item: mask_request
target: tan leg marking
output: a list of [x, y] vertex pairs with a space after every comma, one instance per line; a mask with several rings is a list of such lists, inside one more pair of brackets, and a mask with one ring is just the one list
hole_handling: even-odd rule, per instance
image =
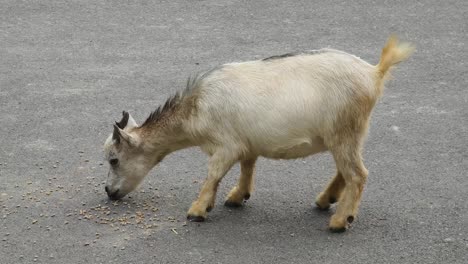
[[353, 148], [348, 145], [336, 149], [332, 152], [336, 162], [338, 170], [341, 172], [345, 183], [344, 189], [339, 201], [336, 212], [331, 218], [329, 226], [332, 231], [340, 232], [346, 230], [348, 224], [352, 222], [356, 217], [362, 194], [365, 183], [367, 178], [368, 172], [363, 163], [360, 153], [359, 148]]
[[231, 207], [236, 207], [241, 206], [244, 200], [248, 200], [253, 191], [254, 179], [254, 170], [255, 166], [256, 158], [250, 159], [241, 161], [241, 174], [237, 185], [231, 189], [228, 195], [226, 200], [225, 205]]
[[337, 173], [329, 183], [325, 190], [318, 195], [316, 199], [316, 205], [321, 209], [325, 210], [329, 208], [331, 203], [332, 204], [338, 201], [345, 186], [345, 182], [343, 177], [339, 171]]
[[191, 221], [202, 221], [207, 218], [207, 213], [214, 207], [217, 189], [219, 183], [224, 176], [237, 160], [235, 156], [231, 154], [227, 154], [226, 152], [219, 152], [212, 155], [209, 162], [208, 175], [203, 185], [197, 200], [193, 202], [191, 207], [188, 212], [188, 219]]

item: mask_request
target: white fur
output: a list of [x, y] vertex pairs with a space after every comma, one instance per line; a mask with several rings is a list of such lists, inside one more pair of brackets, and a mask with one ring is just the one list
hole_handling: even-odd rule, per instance
[[[241, 150], [247, 154], [275, 158], [295, 158], [302, 157], [325, 150], [321, 137], [331, 130], [338, 114], [346, 108], [354, 89], [359, 89], [376, 98], [375, 81], [375, 67], [356, 57], [345, 53], [332, 51], [320, 54], [299, 56], [269, 61], [257, 61], [227, 64], [202, 80], [197, 114], [185, 124], [186, 132], [203, 137], [192, 139], [197, 142], [204, 142], [199, 146], [209, 154], [222, 145], [227, 148]], [[205, 142], [203, 138], [211, 138]]]

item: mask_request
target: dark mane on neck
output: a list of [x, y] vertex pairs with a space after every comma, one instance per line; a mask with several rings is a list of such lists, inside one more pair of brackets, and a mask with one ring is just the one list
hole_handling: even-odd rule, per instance
[[152, 112], [146, 120], [141, 126], [142, 127], [148, 126], [148, 125], [157, 123], [158, 122], [165, 116], [170, 113], [174, 112], [174, 111], [180, 103], [182, 98], [182, 96], [177, 92], [176, 94], [168, 98], [165, 103], [157, 108], [156, 110]]
[[148, 126], [152, 124], [155, 124], [159, 122], [164, 118], [173, 114], [186, 98], [193, 96], [200, 87], [200, 81], [213, 72], [220, 68], [218, 67], [203, 73], [199, 73], [193, 76], [190, 76], [187, 81], [186, 88], [181, 92], [176, 92], [173, 96], [169, 97], [163, 105], [159, 106], [156, 110], [152, 112], [146, 120], [141, 126], [142, 127]]

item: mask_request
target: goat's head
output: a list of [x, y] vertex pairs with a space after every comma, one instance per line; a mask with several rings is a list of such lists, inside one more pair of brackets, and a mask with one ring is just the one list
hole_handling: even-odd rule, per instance
[[142, 138], [138, 132], [138, 126], [134, 119], [124, 110], [122, 120], [115, 123], [113, 133], [107, 139], [104, 146], [106, 159], [110, 165], [107, 181], [105, 189], [110, 199], [119, 199], [135, 189], [156, 163], [157, 156], [151, 155], [144, 144]]

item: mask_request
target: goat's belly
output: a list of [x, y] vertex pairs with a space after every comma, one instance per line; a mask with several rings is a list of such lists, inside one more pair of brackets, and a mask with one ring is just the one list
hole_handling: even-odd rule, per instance
[[316, 138], [312, 140], [308, 139], [304, 140], [297, 140], [297, 142], [291, 142], [291, 144], [264, 149], [260, 155], [267, 158], [278, 159], [295, 159], [309, 156], [317, 153], [322, 152], [327, 150], [321, 138]]

